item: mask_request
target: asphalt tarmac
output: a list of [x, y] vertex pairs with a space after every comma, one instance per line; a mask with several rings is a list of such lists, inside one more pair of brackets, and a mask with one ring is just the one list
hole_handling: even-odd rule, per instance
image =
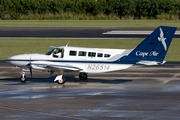
[[[126, 70], [100, 74], [89, 74], [89, 79], [85, 82], [79, 81], [78, 74], [72, 74], [64, 75], [67, 81], [64, 86], [53, 82], [54, 77], [45, 72], [41, 73], [33, 73], [33, 78], [29, 78], [26, 84], [21, 84], [19, 80], [21, 69], [13, 67], [1, 61], [0, 66], [0, 119], [7, 120], [15, 120], [13, 119], [22, 120], [37, 120], [41, 119], [46, 120], [52, 120], [56, 119], [65, 120], [105, 120], [118, 119], [127, 120], [162, 120], [179, 120], [180, 118], [180, 63], [171, 63], [160, 66], [147, 67], [131, 68]], [[27, 77], [30, 77], [29, 73], [27, 73]]]
[[[128, 27], [121, 27], [109, 28], [93, 27], [91, 28], [81, 27], [76, 28], [64, 27], [65, 28], [59, 27], [18, 27], [12, 28], [14, 27], [4, 27], [6, 28], [1, 27], [0, 30], [0, 37], [3, 38], [74, 38], [98, 38], [143, 38], [147, 37], [150, 33], [156, 29], [157, 28], [149, 27], [142, 28], [140, 27], [132, 27], [134, 28]], [[180, 28], [178, 28], [174, 37], [176, 38], [180, 38]]]

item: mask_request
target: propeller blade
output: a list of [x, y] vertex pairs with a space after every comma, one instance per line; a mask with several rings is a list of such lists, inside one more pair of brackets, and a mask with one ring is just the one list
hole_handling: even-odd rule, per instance
[[31, 61], [31, 57], [30, 55], [30, 60], [29, 67], [31, 78], [32, 76], [32, 70]]
[[32, 69], [31, 64], [29, 68], [31, 77], [32, 77]]

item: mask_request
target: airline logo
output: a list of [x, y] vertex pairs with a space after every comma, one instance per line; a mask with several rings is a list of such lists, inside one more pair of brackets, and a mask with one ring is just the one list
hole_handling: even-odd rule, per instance
[[156, 51], [147, 52], [137, 51], [136, 54], [136, 56], [146, 57], [149, 56], [158, 56], [160, 54]]
[[162, 44], [164, 47], [165, 51], [167, 51], [167, 47], [166, 42], [165, 43], [166, 38], [164, 38], [164, 34], [160, 26], [160, 37], [158, 37], [158, 40], [162, 42]]

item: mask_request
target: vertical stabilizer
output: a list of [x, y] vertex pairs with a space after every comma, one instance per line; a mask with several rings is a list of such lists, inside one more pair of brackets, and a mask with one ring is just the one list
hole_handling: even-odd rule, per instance
[[164, 59], [174, 35], [177, 28], [176, 27], [160, 26], [154, 31], [144, 40], [135, 48], [129, 53], [129, 55], [122, 59], [126, 60], [125, 59], [129, 61], [145, 64], [148, 64], [148, 61], [150, 64], [154, 62], [157, 63], [164, 63]]

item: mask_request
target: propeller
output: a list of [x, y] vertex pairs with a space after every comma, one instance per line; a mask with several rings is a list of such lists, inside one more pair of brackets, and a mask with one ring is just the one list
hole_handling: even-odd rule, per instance
[[31, 61], [31, 57], [30, 55], [30, 60], [29, 67], [31, 78], [32, 76], [32, 70]]
[[31, 64], [29, 68], [31, 77], [32, 77], [32, 69]]

